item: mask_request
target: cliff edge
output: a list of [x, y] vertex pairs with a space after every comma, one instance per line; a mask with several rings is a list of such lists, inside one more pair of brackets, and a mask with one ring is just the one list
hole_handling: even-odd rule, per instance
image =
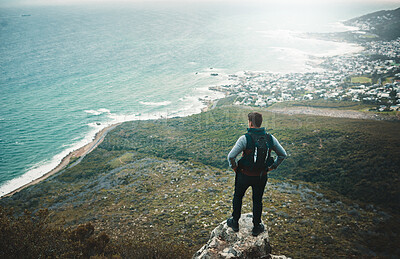
[[240, 228], [239, 232], [235, 232], [227, 226], [226, 220], [219, 224], [211, 233], [210, 239], [208, 241], [193, 257], [193, 259], [208, 259], [233, 258], [237, 259], [264, 258], [287, 259], [287, 256], [279, 256], [271, 255], [271, 247], [269, 241], [268, 231], [267, 230], [255, 237], [251, 233], [253, 225], [252, 220], [252, 213], [248, 213], [242, 215], [239, 221]]

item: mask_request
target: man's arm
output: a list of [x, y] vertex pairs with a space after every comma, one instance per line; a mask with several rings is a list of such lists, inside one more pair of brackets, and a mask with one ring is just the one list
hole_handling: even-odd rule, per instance
[[237, 167], [236, 158], [239, 154], [245, 150], [247, 143], [246, 138], [243, 134], [237, 141], [235, 145], [229, 153], [228, 155], [228, 159], [229, 165], [232, 169], [236, 170]]
[[280, 144], [278, 140], [272, 135], [271, 135], [273, 143], [273, 147], [272, 149], [277, 155], [277, 157], [274, 162], [270, 168], [271, 169], [276, 169], [282, 162], [287, 156], [287, 154], [285, 150]]

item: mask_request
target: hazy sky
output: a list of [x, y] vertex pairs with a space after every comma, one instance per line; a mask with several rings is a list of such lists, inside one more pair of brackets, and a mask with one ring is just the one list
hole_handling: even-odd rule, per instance
[[133, 3], [148, 3], [152, 2], [169, 3], [188, 3], [195, 2], [199, 3], [210, 2], [231, 3], [235, 2], [246, 3], [250, 2], [259, 4], [266, 3], [292, 4], [311, 5], [315, 4], [322, 5], [320, 4], [349, 3], [359, 3], [366, 4], [370, 3], [372, 4], [393, 5], [398, 4], [400, 7], [400, 0], [244, 0], [180, 0], [0, 0], [0, 6], [19, 4], [18, 5], [24, 4], [22, 5], [60, 5], [66, 4], [91, 3]]

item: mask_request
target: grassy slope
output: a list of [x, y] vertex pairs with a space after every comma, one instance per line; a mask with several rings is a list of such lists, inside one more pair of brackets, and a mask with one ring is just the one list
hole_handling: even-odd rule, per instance
[[[52, 220], [57, 223], [72, 225], [91, 221], [101, 230], [107, 230], [114, 239], [131, 238], [142, 235], [148, 238], [155, 234], [166, 240], [182, 241], [194, 251], [206, 241], [211, 230], [220, 222], [229, 216], [233, 189], [233, 174], [227, 169], [226, 156], [240, 134], [245, 133], [247, 108], [223, 108], [184, 118], [150, 121], [127, 122], [110, 132], [103, 143], [77, 166], [60, 173], [39, 184], [28, 188], [10, 198], [0, 200], [0, 205], [15, 207], [16, 211], [48, 207], [52, 212]], [[263, 112], [267, 128], [277, 137], [288, 152], [289, 156], [279, 169], [271, 173], [271, 179], [264, 201], [267, 213], [265, 217], [270, 227], [273, 252], [298, 257], [329, 256], [336, 254], [344, 256], [355, 255], [373, 255], [372, 251], [399, 254], [395, 249], [399, 231], [399, 217], [394, 213], [392, 217], [381, 209], [376, 209], [376, 205], [395, 210], [399, 204], [399, 185], [398, 168], [400, 156], [398, 148], [400, 140], [397, 135], [399, 123], [302, 116], [277, 115]], [[250, 195], [246, 195], [243, 212], [251, 211]], [[360, 207], [348, 198], [361, 200]], [[288, 178], [296, 179], [289, 184], [285, 183]], [[362, 204], [372, 202], [375, 206]]]
[[372, 79], [368, 77], [364, 77], [360, 76], [362, 77], [351, 77], [351, 83], [360, 84], [365, 84], [369, 83], [370, 84], [372, 83]]
[[[300, 115], [296, 116], [280, 115], [265, 112], [264, 116], [267, 127], [280, 141], [291, 157], [275, 172], [270, 175], [281, 179], [288, 178], [316, 182], [350, 197], [396, 209], [400, 208], [399, 192], [400, 186], [398, 171], [400, 163], [400, 139], [398, 133], [399, 122], [378, 122], [363, 120], [342, 119]], [[226, 156], [240, 134], [245, 132], [247, 111], [240, 108], [221, 108], [204, 114], [189, 117], [185, 119], [175, 119], [136, 123], [126, 123], [111, 135], [102, 147], [108, 150], [132, 150], [142, 153], [152, 154], [157, 157], [196, 161], [208, 165], [223, 169], [227, 167]]]

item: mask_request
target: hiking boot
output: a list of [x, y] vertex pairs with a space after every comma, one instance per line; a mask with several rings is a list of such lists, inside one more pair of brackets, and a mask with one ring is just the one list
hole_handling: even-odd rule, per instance
[[233, 231], [238, 232], [239, 230], [239, 225], [238, 221], [234, 220], [232, 217], [227, 220], [227, 225], [233, 229]]
[[253, 229], [252, 230], [252, 234], [253, 236], [257, 236], [261, 233], [264, 232], [265, 228], [263, 224], [261, 222], [260, 224], [254, 225]]

